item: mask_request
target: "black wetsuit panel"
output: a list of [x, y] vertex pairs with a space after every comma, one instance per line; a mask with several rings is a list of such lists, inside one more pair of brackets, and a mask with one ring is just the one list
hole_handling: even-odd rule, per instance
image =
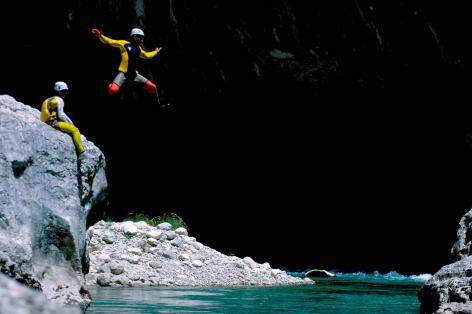
[[141, 52], [139, 46], [134, 45], [130, 43], [125, 45], [125, 48], [128, 54], [128, 62], [127, 73], [125, 73], [126, 77], [129, 78], [134, 78], [136, 75], [136, 70], [139, 57], [139, 56]]

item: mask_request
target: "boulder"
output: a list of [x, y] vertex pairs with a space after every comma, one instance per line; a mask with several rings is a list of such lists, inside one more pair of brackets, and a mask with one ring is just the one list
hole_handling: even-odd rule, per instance
[[421, 288], [418, 294], [418, 297], [421, 303], [420, 313], [450, 314], [448, 313], [472, 313], [472, 261], [471, 250], [472, 220], [472, 209], [462, 217], [459, 225], [456, 242], [451, 250], [451, 257], [454, 262], [443, 267], [430, 278]]
[[0, 272], [4, 273], [20, 282], [43, 291], [47, 298], [59, 303], [70, 304], [79, 304], [85, 309], [90, 301], [90, 296], [84, 288], [84, 274], [87, 270], [86, 245], [86, 224], [89, 214], [106, 204], [107, 194], [107, 182], [105, 174], [105, 159], [102, 152], [82, 135], [82, 140], [87, 151], [78, 158], [70, 135], [63, 133], [40, 121], [38, 110], [19, 102], [7, 95], [0, 95]]
[[65, 306], [53, 303], [48, 300], [44, 294], [39, 291], [29, 288], [2, 274], [0, 274], [0, 313], [5, 314], [60, 314], [64, 313], [73, 314], [77, 314], [81, 313], [80, 309], [75, 306]]

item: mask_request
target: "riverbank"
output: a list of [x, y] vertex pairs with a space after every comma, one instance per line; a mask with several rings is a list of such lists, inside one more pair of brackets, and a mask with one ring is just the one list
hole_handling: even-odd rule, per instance
[[108, 287], [134, 287], [157, 286], [177, 287], [242, 286], [313, 285], [314, 281], [289, 275], [283, 270], [271, 268], [269, 262], [259, 263], [248, 257], [228, 256], [197, 241], [195, 237], [188, 236], [187, 229], [180, 227], [173, 231], [169, 223], [162, 223], [156, 226], [150, 226], [145, 221], [135, 222], [130, 221], [120, 222], [109, 222], [101, 221], [88, 229], [87, 234], [88, 242], [87, 249], [90, 263], [89, 272], [86, 276], [86, 286], [91, 287], [101, 286]]

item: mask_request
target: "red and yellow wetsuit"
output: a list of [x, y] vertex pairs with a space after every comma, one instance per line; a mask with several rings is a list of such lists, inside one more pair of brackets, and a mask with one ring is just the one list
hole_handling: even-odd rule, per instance
[[154, 58], [158, 52], [154, 50], [150, 52], [145, 51], [142, 46], [137, 46], [126, 40], [115, 40], [105, 36], [102, 33], [99, 39], [101, 42], [120, 49], [121, 61], [118, 70], [123, 73], [128, 74], [128, 73], [133, 75], [136, 71], [137, 63], [138, 58], [149, 59]]

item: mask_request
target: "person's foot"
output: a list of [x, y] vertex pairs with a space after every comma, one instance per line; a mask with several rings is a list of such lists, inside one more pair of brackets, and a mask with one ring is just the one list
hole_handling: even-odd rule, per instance
[[79, 158], [83, 158], [85, 155], [86, 150], [84, 149], [80, 151], [77, 151], [77, 154]]

